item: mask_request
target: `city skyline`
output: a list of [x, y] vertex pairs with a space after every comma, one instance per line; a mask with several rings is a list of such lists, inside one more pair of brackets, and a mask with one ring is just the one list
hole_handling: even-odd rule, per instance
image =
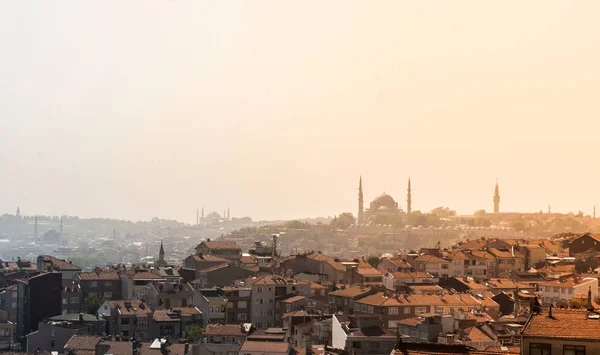
[[413, 210], [426, 211], [443, 204], [464, 215], [480, 209], [492, 210], [490, 192], [497, 177], [502, 185], [502, 210], [536, 212], [550, 204], [553, 211], [591, 213], [598, 191], [595, 164], [600, 111], [595, 95], [600, 78], [600, 51], [595, 44], [600, 33], [595, 16], [600, 10], [600, 2], [586, 1], [574, 3], [539, 1], [493, 4], [471, 1], [436, 4], [384, 1], [373, 4], [356, 2], [304, 3], [265, 2], [261, 4], [161, 2], [146, 6], [116, 1], [95, 2], [9, 3], [0, 14], [0, 40], [6, 45], [0, 67], [4, 85], [0, 86], [0, 130], [6, 133], [0, 143], [1, 187], [0, 210], [12, 213], [19, 204], [28, 213], [56, 215], [107, 216], [144, 221], [156, 216], [193, 223], [200, 205], [219, 212], [231, 206], [232, 216], [251, 216], [257, 219], [288, 219], [356, 212], [356, 176], [368, 177], [367, 202], [384, 190], [404, 202], [407, 176], [412, 177]]

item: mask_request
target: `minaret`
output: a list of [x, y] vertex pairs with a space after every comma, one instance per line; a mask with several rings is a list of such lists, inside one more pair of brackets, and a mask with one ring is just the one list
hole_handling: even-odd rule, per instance
[[159, 253], [159, 259], [157, 263], [158, 266], [165, 266], [166, 264], [164, 257], [165, 255], [163, 244], [163, 242], [161, 239], [161, 243]]
[[17, 207], [16, 214], [16, 216], [17, 218], [21, 218], [20, 207]]
[[60, 220], [60, 234], [62, 238], [63, 232], [63, 219], [61, 215]]
[[499, 208], [500, 198], [499, 191], [498, 182], [496, 182], [495, 191], [494, 198], [493, 196], [494, 208], [494, 213], [499, 213]]
[[548, 208], [548, 212], [546, 213], [551, 214], [551, 207], [549, 203]]
[[34, 237], [37, 238], [38, 232], [38, 221], [37, 214], [34, 219]]
[[408, 181], [407, 198], [407, 214], [410, 214], [412, 210], [412, 205], [411, 207], [412, 202], [411, 187], [411, 181], [409, 177]]
[[358, 202], [358, 210], [357, 221], [359, 225], [363, 223], [363, 210], [364, 212], [363, 199], [362, 180], [362, 175], [359, 180]]
[[202, 207], [201, 212], [201, 219], [204, 219], [204, 207]]
[[596, 207], [594, 204], [593, 213], [593, 218], [596, 219]]
[[227, 219], [230, 219], [230, 209], [228, 206], [227, 213]]
[[199, 224], [199, 209], [197, 209], [196, 226], [197, 225]]

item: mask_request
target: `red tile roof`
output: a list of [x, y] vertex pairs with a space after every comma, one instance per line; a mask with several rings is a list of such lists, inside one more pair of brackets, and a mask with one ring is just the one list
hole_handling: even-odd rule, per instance
[[241, 250], [241, 249], [237, 244], [236, 242], [226, 241], [202, 241], [196, 248], [196, 249], [203, 245], [209, 248], [209, 249], [230, 250]]
[[588, 310], [582, 309], [564, 309], [554, 308], [552, 311], [552, 318], [549, 317], [549, 308], [543, 308], [539, 314], [532, 314], [523, 329], [522, 334], [528, 336], [550, 338], [575, 339], [600, 339], [600, 319], [588, 319]]
[[211, 336], [245, 336], [246, 334], [243, 327], [238, 324], [207, 324], [204, 330], [204, 335]]
[[288, 354], [290, 350], [290, 343], [270, 342], [249, 341], [245, 341], [242, 345], [239, 351], [242, 352], [256, 352], [275, 353]]
[[94, 272], [80, 272], [79, 275], [80, 279], [85, 281], [88, 280], [113, 280], [117, 281], [121, 279], [119, 278], [118, 274], [114, 271], [110, 270], [105, 270], [97, 274]]
[[370, 288], [356, 285], [352, 285], [344, 288], [339, 289], [329, 293], [330, 296], [347, 297], [355, 297], [366, 294], [370, 292]]

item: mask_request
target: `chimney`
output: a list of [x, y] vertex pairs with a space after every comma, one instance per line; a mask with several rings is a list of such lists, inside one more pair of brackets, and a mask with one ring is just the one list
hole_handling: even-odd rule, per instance
[[206, 242], [210, 242], [211, 241], [209, 237], [206, 241]]
[[594, 311], [594, 308], [592, 304], [592, 295], [591, 286], [589, 286], [588, 293], [588, 310], [590, 311]]
[[79, 313], [79, 321], [82, 322], [84, 321], [84, 317], [83, 313]]
[[549, 311], [548, 318], [554, 319], [552, 318], [554, 318], [552, 314], [553, 306], [551, 303], [549, 307]]

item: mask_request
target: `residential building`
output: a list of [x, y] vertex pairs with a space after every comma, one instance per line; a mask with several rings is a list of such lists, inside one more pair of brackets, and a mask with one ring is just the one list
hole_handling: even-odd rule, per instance
[[234, 284], [234, 281], [247, 278], [254, 274], [253, 272], [245, 268], [228, 263], [223, 263], [218, 265], [200, 270], [197, 274], [196, 279], [193, 283], [201, 288], [208, 288], [217, 286], [220, 287], [228, 286]]
[[450, 315], [444, 315], [433, 313], [426, 313], [419, 316], [404, 319], [397, 322], [398, 326], [398, 333], [405, 337], [401, 340], [412, 342], [426, 342], [437, 343], [439, 335], [454, 332], [454, 317]]
[[46, 321], [40, 322], [38, 326], [38, 330], [26, 335], [26, 351], [31, 354], [37, 350], [49, 352], [56, 351], [61, 351], [72, 336], [77, 335], [97, 335], [99, 329], [98, 320], [94, 316], [80, 314], [82, 315], [72, 315], [77, 318], [66, 320], [58, 320], [63, 316], [53, 317]]
[[600, 354], [600, 325], [600, 313], [583, 309], [562, 309], [550, 307], [544, 307], [532, 312], [521, 333], [521, 355], [552, 355], [556, 354], [573, 355], [583, 355]]
[[134, 337], [141, 340], [148, 340], [153, 339], [152, 328], [152, 316], [153, 312], [151, 308], [147, 306], [144, 302], [136, 300], [126, 301], [120, 300], [118, 301], [105, 301], [98, 311], [98, 315], [104, 318], [107, 323], [107, 328], [106, 333], [112, 336], [121, 335], [125, 337]]
[[449, 277], [450, 273], [450, 261], [433, 255], [422, 255], [414, 260], [413, 264], [416, 271], [421, 272], [426, 272], [436, 277], [443, 277], [441, 278]]
[[386, 289], [395, 291], [411, 285], [433, 285], [439, 283], [439, 277], [435, 277], [431, 274], [427, 272], [387, 272], [382, 278], [384, 285]]
[[8, 316], [7, 312], [0, 310], [0, 351], [10, 349], [13, 344], [15, 340], [15, 331], [16, 325], [12, 322], [8, 320]]
[[150, 282], [163, 282], [167, 279], [153, 273], [149, 270], [138, 268], [133, 268], [121, 273], [120, 272], [121, 290], [123, 299], [130, 300], [136, 299], [140, 300], [145, 294], [146, 289], [145, 288]]
[[245, 342], [248, 335], [251, 330], [251, 327], [243, 324], [207, 324], [202, 335], [202, 339], [198, 345], [198, 351], [195, 355], [231, 354], [238, 354], [241, 346]]
[[235, 242], [223, 241], [212, 241], [208, 239], [202, 242], [195, 248], [197, 255], [212, 255], [229, 260], [233, 262], [239, 262], [242, 255], [241, 249]]
[[203, 324], [201, 311], [196, 307], [174, 307], [168, 309], [154, 310], [152, 317], [152, 329], [151, 334], [153, 338], [162, 338], [179, 339], [185, 337], [190, 328], [196, 325], [201, 325]]
[[214, 255], [197, 254], [191, 255], [184, 259], [184, 268], [195, 270], [195, 278], [199, 278], [201, 275], [201, 271], [204, 270], [221, 265], [230, 263], [231, 261], [222, 257]]
[[520, 272], [525, 271], [525, 255], [519, 251], [514, 247], [508, 248], [489, 248], [488, 252], [493, 255], [496, 261], [496, 270], [495, 274], [499, 277], [504, 277], [508, 276], [513, 271]]
[[83, 294], [83, 298], [100, 296], [103, 297], [107, 297], [112, 300], [118, 300], [122, 299], [121, 286], [120, 278], [116, 271], [111, 269], [109, 270], [98, 270], [95, 272], [80, 272], [75, 276], [75, 280], [79, 285]]
[[250, 322], [252, 313], [252, 291], [251, 287], [239, 286], [234, 286], [230, 287], [226, 287], [222, 288], [224, 295], [227, 299], [227, 317], [226, 322], [233, 324], [246, 322]]
[[272, 275], [267, 275], [249, 279], [245, 283], [252, 288], [252, 324], [259, 329], [271, 328], [282, 324], [281, 315], [281, 301], [291, 295], [298, 295], [310, 297], [312, 293], [311, 283], [303, 282], [288, 278]]
[[377, 265], [377, 269], [383, 274], [387, 272], [408, 272], [412, 271], [412, 266], [406, 262], [406, 261], [399, 257], [392, 258], [385, 258]]
[[[468, 250], [464, 252], [469, 258], [470, 263], [466, 269], [466, 274], [472, 277], [477, 280], [486, 279], [494, 277], [497, 277], [496, 268], [496, 257], [487, 251], [485, 250]], [[475, 264], [473, 264], [473, 260], [475, 260]]]
[[178, 307], [187, 307], [193, 304], [193, 289], [190, 284], [184, 283], [152, 282], [146, 285], [143, 289], [138, 292], [138, 299], [144, 299], [149, 306], [154, 309]]
[[228, 301], [223, 290], [219, 288], [211, 288], [207, 289], [197, 289], [193, 291], [193, 304], [199, 308], [203, 316], [203, 323], [204, 325], [212, 323], [224, 323], [227, 318]]
[[81, 268], [75, 265], [70, 262], [47, 255], [40, 255], [37, 259], [37, 267], [39, 271], [46, 272], [56, 272], [61, 273], [62, 277], [62, 281], [69, 285], [75, 278], [76, 274], [81, 271]]
[[61, 298], [62, 302], [61, 309], [62, 314], [79, 314], [84, 301], [83, 293], [81, 291], [79, 284], [73, 283], [69, 286], [62, 286]]
[[547, 305], [551, 304], [554, 306], [561, 305], [568, 306], [571, 300], [576, 297], [586, 297], [589, 291], [591, 291], [592, 299], [596, 299], [598, 296], [598, 278], [581, 278], [577, 276], [574, 277], [566, 278], [561, 278], [557, 280], [543, 282], [538, 284], [540, 288], [543, 305]]
[[362, 298], [374, 292], [370, 287], [368, 287], [357, 285], [341, 285], [339, 289], [329, 293], [330, 304], [331, 308], [331, 312], [335, 313], [340, 312], [344, 314], [353, 314], [354, 310], [354, 302], [358, 299]]
[[569, 250], [569, 256], [573, 256], [579, 254], [592, 250], [596, 251], [600, 251], [600, 235], [596, 234], [591, 234], [587, 233], [571, 240], [568, 246]]
[[352, 283], [359, 284], [382, 284], [382, 273], [378, 269], [368, 266], [370, 267], [357, 267], [352, 269]]
[[16, 316], [17, 334], [19, 338], [24, 339], [25, 335], [38, 329], [38, 324], [44, 319], [62, 314], [61, 306], [62, 300], [61, 296], [62, 292], [62, 278], [60, 273], [43, 273], [24, 280], [17, 280], [17, 312]]
[[287, 258], [281, 261], [281, 269], [286, 271], [289, 270], [291, 274], [295, 274], [303, 272], [307, 273], [327, 275], [327, 280], [333, 283], [344, 284], [351, 283], [351, 269], [346, 266], [338, 259], [319, 253], [312, 253], [308, 254], [301, 254]]
[[338, 349], [343, 349], [350, 355], [389, 355], [394, 348], [397, 342], [397, 329], [383, 329], [376, 318], [364, 316], [346, 316], [333, 314], [332, 319], [332, 347]]

